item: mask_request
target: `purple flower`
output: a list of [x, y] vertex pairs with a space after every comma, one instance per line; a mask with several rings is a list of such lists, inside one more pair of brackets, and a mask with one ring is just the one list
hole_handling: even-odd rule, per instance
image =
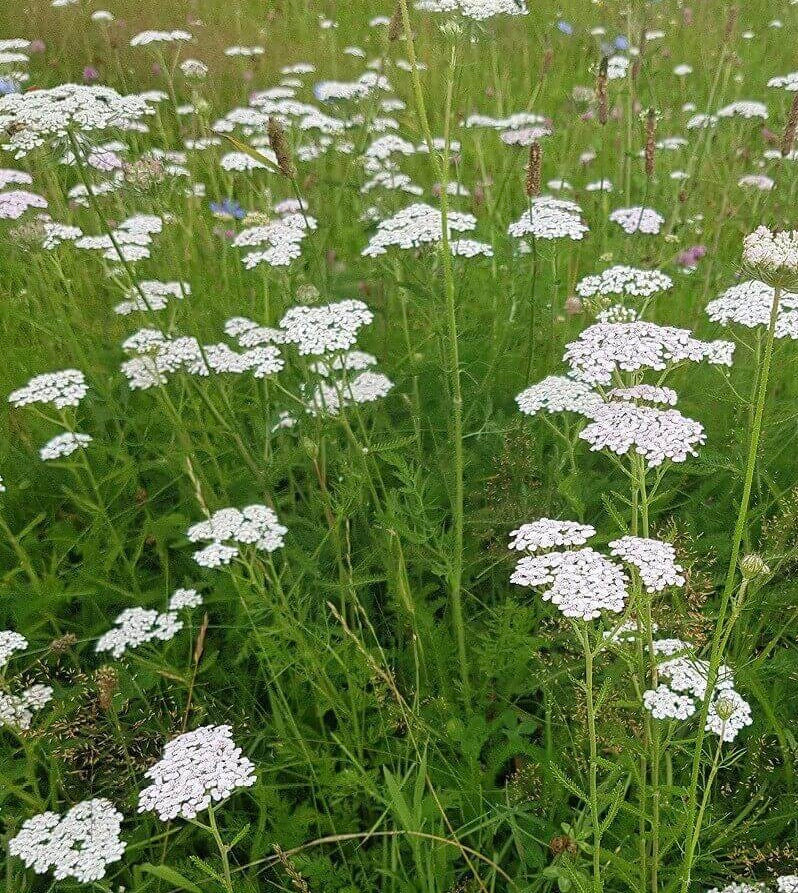
[[0, 78], [0, 95], [7, 95], [7, 94], [20, 92], [20, 88], [16, 81], [10, 78]]
[[622, 51], [628, 50], [630, 45], [628, 39], [622, 35], [618, 35], [613, 42], [616, 49]]
[[677, 263], [681, 266], [687, 269], [694, 269], [697, 265], [699, 260], [705, 256], [707, 252], [707, 248], [702, 245], [696, 245], [681, 251], [677, 257]]
[[557, 21], [557, 28], [564, 34], [569, 36], [574, 33], [574, 29], [572, 25], [568, 22], [563, 20]]
[[94, 81], [98, 79], [100, 75], [99, 70], [92, 66], [86, 66], [83, 70], [83, 78], [85, 82], [89, 83]]
[[31, 41], [27, 50], [31, 53], [43, 53], [46, 48], [44, 41], [40, 39], [36, 39]]

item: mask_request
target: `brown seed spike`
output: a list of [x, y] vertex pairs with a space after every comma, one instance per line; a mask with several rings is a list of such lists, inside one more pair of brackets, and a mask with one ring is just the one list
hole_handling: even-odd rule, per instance
[[387, 28], [387, 35], [390, 42], [396, 41], [403, 34], [403, 19], [402, 6], [401, 2], [397, 2]]
[[526, 169], [525, 186], [525, 190], [527, 197], [531, 198], [540, 194], [541, 182], [541, 168], [542, 154], [539, 142], [533, 142], [529, 148], [529, 155]]
[[653, 109], [649, 109], [646, 118], [645, 161], [645, 172], [647, 177], [652, 177], [654, 172], [655, 148], [656, 115]]
[[787, 122], [782, 140], [781, 150], [781, 154], [784, 158], [789, 155], [792, 149], [796, 134], [796, 130], [798, 127], [798, 93], [794, 94]]
[[601, 125], [606, 125], [609, 116], [608, 109], [607, 84], [608, 80], [608, 57], [603, 57], [600, 64], [596, 84], [596, 95], [598, 107], [598, 120]]
[[290, 179], [294, 179], [295, 175], [295, 170], [292, 162], [290, 150], [288, 144], [282, 124], [275, 117], [270, 116], [268, 121], [267, 132], [269, 144], [276, 157], [279, 170], [285, 176]]

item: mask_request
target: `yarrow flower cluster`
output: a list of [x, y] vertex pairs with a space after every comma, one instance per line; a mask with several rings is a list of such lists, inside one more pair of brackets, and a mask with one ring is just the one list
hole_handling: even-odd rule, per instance
[[0, 633], [0, 670], [4, 667], [15, 652], [27, 650], [29, 644], [27, 639], [22, 635], [12, 630], [2, 630]]
[[527, 415], [533, 415], [542, 410], [551, 413], [567, 411], [574, 412], [589, 418], [604, 405], [603, 399], [587, 383], [562, 376], [549, 376], [539, 382], [527, 388], [515, 398], [521, 412]]
[[417, 0], [414, 7], [419, 10], [438, 13], [460, 12], [464, 17], [479, 21], [484, 21], [494, 16], [502, 14], [515, 16], [529, 14], [524, 0]]
[[215, 803], [226, 799], [239, 789], [252, 786], [256, 781], [253, 764], [233, 742], [230, 725], [215, 726], [207, 725], [179, 736], [165, 745], [161, 760], [147, 771], [146, 776], [153, 783], [140, 792], [138, 812], [154, 811], [162, 821], [169, 821], [178, 817], [191, 820]]
[[78, 406], [87, 391], [87, 387], [84, 374], [79, 370], [67, 369], [58, 372], [41, 374], [30, 379], [26, 386], [12, 392], [7, 400], [13, 405], [19, 407], [35, 403], [50, 404], [59, 409]]
[[623, 611], [628, 594], [627, 587], [628, 579], [620, 567], [591, 548], [584, 548], [573, 551], [552, 552], [538, 556], [523, 557], [519, 560], [510, 582], [529, 587], [549, 587], [542, 592], [542, 599], [556, 605], [564, 616], [587, 620], [599, 618], [604, 611], [619, 613]]
[[666, 459], [672, 462], [684, 462], [688, 455], [697, 455], [695, 447], [704, 443], [706, 439], [703, 426], [698, 422], [682, 415], [675, 409], [665, 410], [623, 402], [607, 404], [593, 416], [593, 420], [579, 433], [579, 437], [589, 443], [592, 451], [608, 450], [618, 455], [626, 455], [630, 450], [643, 457], [649, 467], [660, 466]]
[[743, 262], [758, 272], [760, 276], [771, 284], [781, 284], [785, 277], [790, 280], [798, 276], [798, 230], [773, 232], [764, 226], [760, 226], [752, 233], [746, 236], [743, 243]]
[[285, 332], [285, 340], [296, 345], [300, 354], [320, 356], [332, 352], [347, 350], [355, 344], [360, 328], [372, 322], [373, 314], [364, 302], [356, 299], [348, 299], [335, 303], [316, 307], [299, 305], [288, 310], [279, 323], [280, 328]]
[[56, 436], [49, 441], [39, 450], [40, 458], [44, 461], [48, 461], [67, 457], [79, 449], [84, 449], [92, 442], [93, 438], [89, 435], [72, 432], [66, 432]]
[[127, 300], [115, 306], [114, 312], [120, 315], [128, 315], [137, 311], [154, 311], [164, 309], [172, 298], [180, 300], [192, 292], [188, 283], [175, 281], [165, 282], [158, 280], [143, 280], [138, 283], [138, 288], [130, 288], [127, 293]]
[[[395, 246], [401, 249], [415, 248], [440, 243], [442, 236], [442, 216], [439, 210], [423, 203], [415, 203], [401, 210], [391, 217], [379, 222], [377, 232], [372, 236], [362, 254], [368, 257], [374, 257], [386, 254], [389, 247]], [[470, 231], [476, 228], [476, 219], [473, 215], [459, 212], [450, 212], [447, 216], [449, 235], [452, 239], [452, 233]]]
[[618, 223], [627, 234], [643, 233], [649, 235], [656, 235], [665, 221], [664, 217], [653, 209], [639, 206], [617, 209], [609, 215], [610, 222]]
[[9, 93], [0, 97], [0, 129], [8, 136], [3, 148], [14, 153], [19, 158], [56, 138], [64, 138], [70, 129], [82, 133], [112, 129], [128, 129], [148, 115], [154, 114], [154, 109], [139, 95], [122, 96], [110, 87], [69, 84], [63, 84], [50, 89], [39, 89], [23, 93]]
[[43, 209], [48, 207], [48, 202], [43, 197], [25, 190], [12, 190], [0, 193], [0, 219], [17, 219], [31, 208]]
[[254, 247], [258, 250], [248, 252], [243, 256], [242, 261], [246, 269], [252, 269], [262, 263], [275, 267], [287, 266], [294, 260], [301, 256], [302, 244], [309, 232], [317, 228], [316, 218], [305, 214], [301, 205], [295, 207], [291, 205], [278, 219], [250, 226], [240, 231], [233, 241], [235, 247]]
[[96, 798], [79, 803], [62, 816], [54, 812], [44, 812], [25, 821], [19, 833], [9, 841], [9, 852], [18, 857], [38, 874], [43, 874], [52, 868], [55, 880], [73, 878], [82, 883], [97, 881], [105, 876], [107, 866], [121, 859], [127, 844], [120, 839], [122, 815], [108, 799]]
[[216, 511], [210, 518], [191, 526], [187, 532], [188, 539], [192, 542], [210, 541], [210, 545], [194, 553], [194, 558], [201, 566], [212, 568], [228, 563], [239, 554], [241, 545], [250, 545], [260, 551], [270, 553], [282, 547], [287, 528], [279, 523], [276, 513], [269, 507], [262, 505], [250, 505], [240, 510], [235, 508], [227, 508]]
[[564, 238], [580, 241], [589, 230], [588, 226], [582, 222], [580, 207], [573, 202], [547, 197], [542, 197], [533, 201], [530, 206], [519, 219], [508, 226], [508, 234], [517, 238], [531, 237], [549, 240]]
[[534, 522], [524, 524], [515, 530], [511, 531], [511, 538], [509, 546], [511, 550], [534, 553], [562, 546], [583, 545], [596, 534], [595, 528], [590, 525], [581, 524], [576, 522], [542, 518]]
[[570, 365], [570, 374], [579, 381], [605, 385], [611, 385], [615, 371], [632, 372], [643, 369], [662, 371], [677, 363], [685, 361], [699, 362], [705, 360], [711, 364], [730, 365], [735, 344], [725, 341], [706, 342], [695, 338], [689, 330], [642, 321], [626, 323], [597, 323], [584, 330], [576, 340], [567, 345], [563, 358]]
[[133, 358], [122, 363], [121, 369], [128, 381], [129, 387], [134, 390], [146, 390], [167, 382], [170, 375], [181, 371], [202, 377], [220, 373], [241, 374], [248, 372], [257, 379], [280, 372], [285, 364], [278, 347], [272, 344], [256, 346], [241, 353], [234, 350], [224, 343], [202, 345], [193, 337], [169, 338], [156, 329], [141, 329], [122, 344], [127, 352], [137, 354]]
[[683, 569], [676, 563], [675, 548], [669, 543], [652, 539], [633, 536], [626, 536], [609, 543], [611, 553], [637, 568], [644, 587], [650, 592], [660, 592], [669, 587], [682, 587], [686, 580], [682, 574]]
[[[658, 664], [658, 674], [664, 681], [655, 689], [646, 690], [643, 695], [644, 706], [658, 719], [686, 719], [695, 714], [706, 696], [709, 673], [709, 663], [692, 655], [693, 648], [687, 643], [678, 639], [661, 639], [653, 642], [654, 654], [668, 658]], [[726, 742], [733, 741], [741, 729], [753, 723], [750, 706], [735, 689], [733, 675], [729, 667], [721, 665], [718, 670], [716, 682], [711, 696], [705, 728], [722, 738]]]
[[583, 298], [614, 296], [626, 296], [647, 298], [669, 289], [673, 286], [673, 280], [667, 275], [658, 270], [647, 270], [621, 265], [615, 265], [598, 274], [586, 276], [576, 284], [576, 293]]
[[343, 405], [360, 404], [373, 402], [386, 396], [393, 389], [393, 382], [383, 373], [367, 370], [351, 378], [344, 377], [332, 383], [322, 382], [315, 388], [308, 403], [308, 411], [314, 415], [328, 413], [334, 415], [338, 414]]
[[[768, 327], [775, 297], [775, 288], [759, 280], [748, 280], [730, 287], [715, 299], [707, 303], [706, 312], [710, 319], [725, 326], [732, 322], [748, 328]], [[775, 329], [775, 337], [798, 340], [798, 294], [786, 292], [781, 295]]]
[[120, 658], [124, 653], [150, 641], [169, 641], [183, 628], [183, 622], [178, 619], [178, 611], [199, 606], [202, 602], [202, 597], [193, 589], [178, 588], [169, 600], [168, 610], [164, 612], [138, 607], [126, 609], [116, 618], [114, 627], [100, 637], [96, 645], [96, 652], [110, 652], [114, 658]]

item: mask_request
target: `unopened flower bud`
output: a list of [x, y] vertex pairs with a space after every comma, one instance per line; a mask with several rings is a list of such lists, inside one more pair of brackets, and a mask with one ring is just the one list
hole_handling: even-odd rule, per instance
[[760, 576], [765, 576], [771, 572], [760, 555], [752, 553], [744, 556], [740, 562], [740, 570], [744, 579], [750, 580]]

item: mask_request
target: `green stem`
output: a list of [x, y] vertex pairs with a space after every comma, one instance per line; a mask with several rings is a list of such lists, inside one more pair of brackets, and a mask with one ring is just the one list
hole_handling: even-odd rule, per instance
[[782, 289], [776, 285], [761, 365], [757, 372], [759, 383], [749, 445], [742, 495], [732, 540], [732, 548], [719, 613], [712, 640], [706, 692], [700, 716], [693, 758], [688, 805], [688, 831], [682, 879], [682, 893], [688, 893], [691, 877], [691, 872], [703, 818], [703, 809], [698, 811], [698, 787], [706, 721], [723, 654], [724, 634], [724, 623], [735, 584], [741, 545], [745, 531], [764, 414], [777, 319]]
[[447, 192], [449, 164], [450, 125], [457, 51], [451, 47], [447, 76], [447, 89], [444, 150], [442, 164], [436, 156], [417, 65], [407, 0], [399, 0], [412, 80], [417, 113], [432, 162], [438, 176], [441, 195], [441, 237], [440, 250], [445, 288], [448, 347], [448, 368], [452, 403], [451, 412], [454, 488], [452, 503], [454, 542], [450, 580], [450, 604], [453, 628], [457, 646], [464, 700], [470, 704], [470, 685], [462, 604], [463, 549], [464, 532], [463, 429], [463, 409], [456, 309], [456, 296], [448, 226], [448, 199]]
[[582, 624], [579, 628], [579, 633], [585, 655], [585, 686], [589, 741], [589, 790], [591, 821], [593, 833], [593, 893], [601, 893], [603, 887], [601, 877], [600, 851], [601, 843], [601, 828], [599, 819], [597, 779], [597, 750], [596, 717], [593, 687], [593, 662], [594, 656], [586, 624]]
[[222, 839], [218, 827], [213, 806], [211, 805], [208, 811], [210, 829], [220, 854], [224, 877], [224, 889], [229, 893], [233, 893], [232, 879], [228, 855], [229, 849]]

